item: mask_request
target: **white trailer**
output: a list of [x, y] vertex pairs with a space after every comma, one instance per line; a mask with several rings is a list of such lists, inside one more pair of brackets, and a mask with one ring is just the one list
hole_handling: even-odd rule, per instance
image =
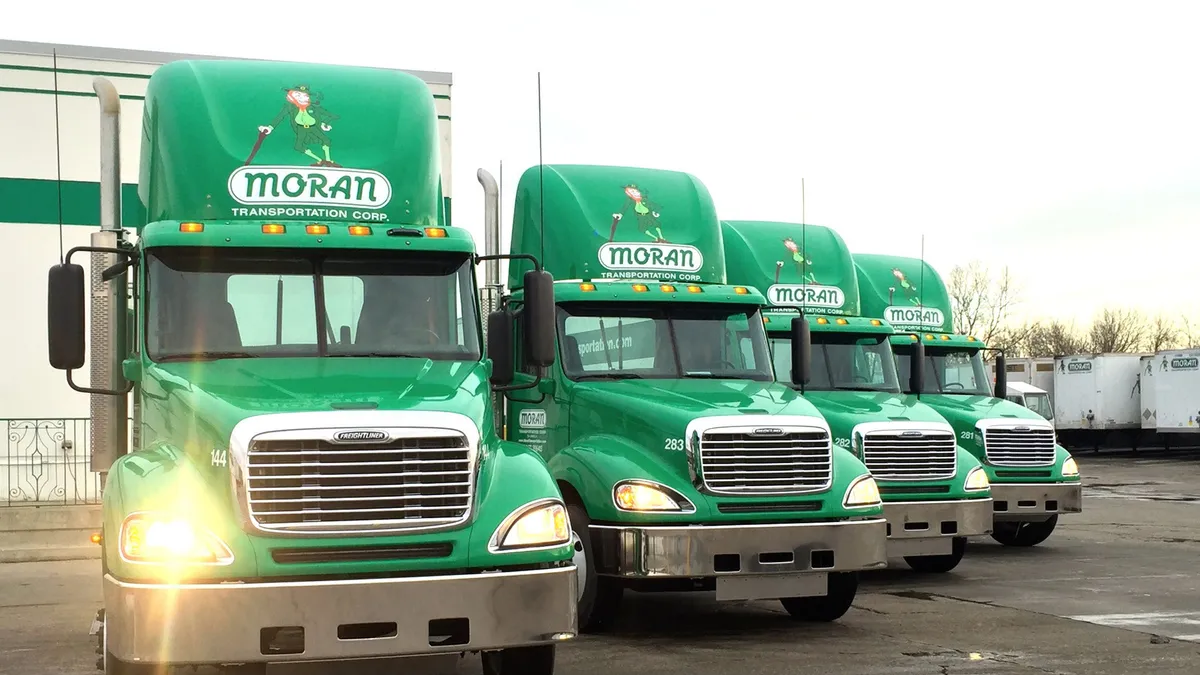
[[1053, 423], [1054, 419], [1054, 412], [1049, 393], [1039, 387], [1022, 382], [1008, 381], [1006, 399], [1030, 409]]
[[1057, 429], [1068, 431], [1107, 431], [1140, 429], [1142, 409], [1138, 385], [1138, 377], [1142, 354], [1104, 353], [1098, 354], [1054, 357], [1054, 415]]
[[1200, 433], [1200, 349], [1163, 350], [1153, 357], [1153, 367], [1156, 384], [1155, 394], [1158, 404], [1157, 421], [1157, 431], [1161, 434]]
[[[1036, 387], [1048, 395], [1050, 401], [1053, 402], [1055, 361], [1053, 357], [1014, 357], [1006, 359], [1007, 381], [1011, 383], [1019, 382]], [[988, 364], [994, 381], [995, 376], [995, 362], [994, 359]]]
[[1139, 388], [1141, 407], [1141, 426], [1144, 431], [1157, 432], [1157, 386], [1159, 378], [1155, 377], [1154, 366], [1155, 355], [1144, 355], [1140, 357], [1139, 372]]

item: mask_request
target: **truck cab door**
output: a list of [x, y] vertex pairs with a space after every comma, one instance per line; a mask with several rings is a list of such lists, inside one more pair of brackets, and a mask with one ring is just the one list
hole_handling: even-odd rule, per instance
[[[561, 365], [558, 361], [545, 370], [537, 386], [506, 392], [506, 411], [507, 439], [530, 447], [548, 461], [566, 444], [569, 437], [569, 392], [562, 386]], [[537, 378], [536, 368], [529, 364], [526, 355], [526, 346], [520, 321], [514, 321], [514, 385], [525, 385], [533, 383]]]

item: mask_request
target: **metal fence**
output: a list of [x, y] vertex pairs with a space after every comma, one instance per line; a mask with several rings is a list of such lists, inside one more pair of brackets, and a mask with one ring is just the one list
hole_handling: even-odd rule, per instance
[[0, 506], [98, 504], [101, 496], [99, 474], [90, 470], [89, 434], [89, 420], [85, 418], [55, 419], [0, 419], [0, 429], [4, 431], [5, 451], [0, 457]]

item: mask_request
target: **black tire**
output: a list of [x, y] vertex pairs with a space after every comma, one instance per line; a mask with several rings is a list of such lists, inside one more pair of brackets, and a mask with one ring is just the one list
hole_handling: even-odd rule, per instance
[[857, 592], [859, 577], [858, 572], [835, 572], [828, 575], [828, 595], [815, 597], [783, 598], [779, 601], [794, 620], [821, 622], [831, 622], [839, 619], [850, 609]]
[[582, 506], [576, 503], [571, 503], [567, 506], [572, 529], [577, 539], [577, 545], [582, 545], [586, 568], [579, 582], [582, 588], [577, 607], [579, 632], [601, 632], [611, 627], [615, 622], [619, 609], [624, 589], [617, 581], [611, 578], [597, 575], [589, 527], [590, 519]]
[[954, 537], [952, 545], [952, 553], [947, 555], [929, 556], [905, 556], [904, 560], [913, 570], [920, 573], [935, 574], [946, 573], [956, 568], [964, 556], [967, 543], [966, 537]]
[[1045, 541], [1055, 530], [1058, 520], [1058, 514], [1043, 522], [995, 522], [991, 536], [996, 541], [1006, 546], [1027, 547], [1035, 546]]
[[484, 651], [481, 656], [484, 675], [553, 675], [555, 667], [555, 645], [541, 645], [506, 649], [497, 651]]

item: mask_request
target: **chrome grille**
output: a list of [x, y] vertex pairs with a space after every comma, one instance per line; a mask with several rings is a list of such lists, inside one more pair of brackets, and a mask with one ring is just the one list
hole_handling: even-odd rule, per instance
[[713, 493], [728, 494], [792, 494], [822, 490], [830, 486], [832, 469], [832, 445], [828, 433], [819, 429], [785, 430], [779, 434], [765, 436], [746, 433], [735, 433], [713, 430], [703, 433], [700, 439], [699, 466], [704, 486]]
[[451, 524], [465, 520], [471, 506], [473, 487], [472, 453], [467, 440], [460, 432], [421, 429], [420, 435], [373, 442], [336, 443], [320, 439], [254, 440], [249, 447], [246, 480], [248, 510], [256, 525], [262, 529], [314, 533], [419, 528]]
[[998, 466], [1020, 467], [1053, 465], [1056, 458], [1054, 430], [1046, 428], [1014, 428], [989, 428], [984, 430], [984, 439], [986, 456], [989, 463]]
[[890, 480], [939, 480], [952, 478], [956, 471], [956, 441], [953, 432], [888, 430], [865, 433], [863, 437], [863, 458], [868, 469], [877, 479]]

